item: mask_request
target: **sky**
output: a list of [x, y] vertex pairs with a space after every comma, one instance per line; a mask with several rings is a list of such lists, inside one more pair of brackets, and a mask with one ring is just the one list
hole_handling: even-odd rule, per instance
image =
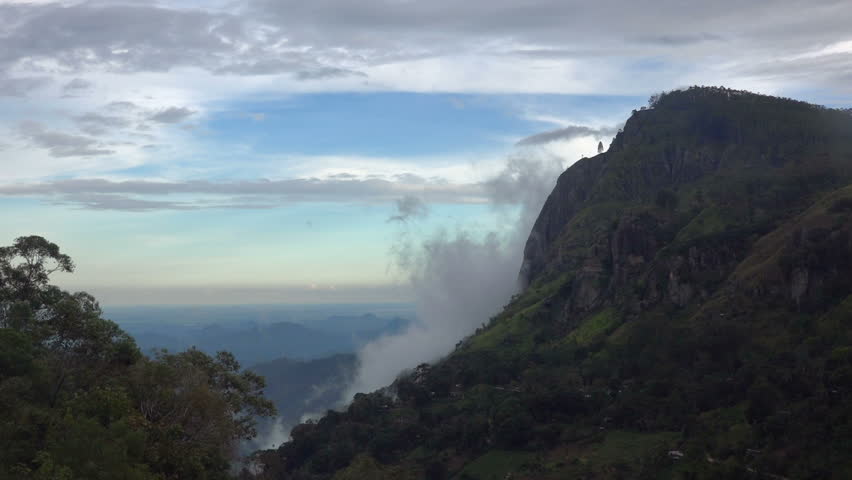
[[93, 292], [104, 304], [339, 302], [404, 301], [411, 293], [394, 259], [401, 241], [454, 232], [483, 236], [513, 228], [513, 200], [493, 196], [494, 184], [523, 181], [506, 166], [518, 158], [557, 161], [562, 168], [606, 145], [626, 118], [653, 93], [693, 85], [717, 85], [797, 98], [832, 106], [852, 107], [852, 2], [826, 0], [745, 2], [506, 0], [366, 0], [128, 1], [104, 0], [73, 2], [0, 0], [0, 204], [3, 210], [0, 244], [10, 244], [16, 236], [36, 234], [55, 242], [77, 262], [76, 273], [55, 278], [65, 288]]

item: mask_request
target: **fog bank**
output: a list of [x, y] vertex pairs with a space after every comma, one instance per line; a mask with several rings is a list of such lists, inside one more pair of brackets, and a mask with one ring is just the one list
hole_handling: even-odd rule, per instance
[[[490, 201], [508, 227], [482, 235], [463, 230], [453, 232], [441, 231], [423, 240], [413, 239], [409, 231], [402, 231], [395, 250], [394, 266], [408, 278], [414, 293], [418, 321], [401, 334], [379, 338], [359, 350], [359, 369], [354, 380], [341, 401], [347, 404], [355, 393], [372, 391], [391, 384], [401, 371], [412, 368], [423, 362], [432, 362], [449, 353], [459, 341], [498, 313], [519, 288], [518, 275], [522, 261], [524, 244], [544, 202], [554, 186], [559, 174], [580, 155], [569, 162], [566, 158], [541, 149], [523, 150], [508, 160], [504, 169], [495, 177], [485, 182]], [[390, 218], [405, 225], [414, 218], [411, 206], [419, 203], [409, 198], [397, 203], [399, 213]], [[595, 146], [597, 141], [594, 137], [584, 138], [583, 146]], [[426, 210], [418, 208], [420, 215]]]

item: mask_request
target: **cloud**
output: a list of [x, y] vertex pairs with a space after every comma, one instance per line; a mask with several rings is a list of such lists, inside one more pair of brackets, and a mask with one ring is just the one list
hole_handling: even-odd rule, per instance
[[667, 46], [680, 46], [697, 44], [705, 42], [711, 42], [720, 41], [725, 38], [717, 34], [707, 33], [682, 33], [680, 34], [669, 34], [648, 36], [640, 40], [651, 44], [655, 44]]
[[186, 119], [197, 112], [185, 107], [169, 107], [153, 114], [148, 117], [149, 120], [154, 122], [170, 124], [178, 123]]
[[789, 82], [797, 82], [805, 87], [815, 80], [821, 83], [835, 85], [839, 91], [847, 93], [852, 92], [852, 49], [852, 43], [845, 52], [819, 52], [814, 55], [804, 55], [766, 61], [759, 61], [739, 67], [741, 74], [757, 78], [772, 78], [779, 79]]
[[189, 210], [198, 209], [198, 207], [189, 203], [139, 199], [117, 194], [102, 194], [80, 193], [74, 194], [66, 195], [55, 201], [56, 204], [65, 205], [72, 205], [76, 207], [94, 210], [119, 210], [136, 212], [140, 212], [156, 210]]
[[571, 140], [575, 138], [589, 136], [597, 138], [610, 137], [616, 133], [617, 129], [612, 127], [591, 128], [591, 127], [576, 125], [571, 125], [566, 127], [553, 130], [533, 135], [522, 139], [515, 144], [519, 146], [526, 146], [539, 145], [556, 141], [565, 140]]
[[80, 129], [86, 133], [93, 136], [98, 136], [103, 135], [109, 131], [114, 129], [123, 128], [130, 126], [132, 122], [126, 118], [114, 115], [106, 115], [94, 112], [89, 112], [74, 117], [75, 122], [79, 125]]
[[74, 78], [62, 86], [62, 97], [67, 98], [72, 98], [80, 96], [81, 94], [88, 93], [92, 88], [94, 84], [92, 82], [79, 78]]
[[509, 228], [479, 235], [463, 230], [452, 233], [442, 231], [421, 241], [404, 234], [400, 237], [394, 250], [394, 265], [409, 281], [414, 298], [417, 320], [402, 334], [383, 337], [363, 347], [358, 353], [359, 367], [353, 382], [341, 400], [347, 404], [355, 393], [372, 391], [390, 384], [404, 370], [425, 362], [431, 362], [449, 353], [457, 342], [498, 313], [520, 286], [518, 280], [524, 244], [544, 201], [564, 168], [563, 162], [550, 156], [510, 157], [503, 170], [485, 183], [488, 201], [498, 209], [510, 202], [521, 205], [521, 211], [504, 222]]
[[165, 8], [152, 5], [111, 5], [107, 3], [79, 3], [60, 6], [56, 4], [0, 4], [0, 18], [5, 26], [4, 43], [4, 54], [0, 54], [0, 60], [11, 63], [26, 58], [35, 63], [48, 59], [60, 68], [75, 71], [95, 67], [107, 68], [113, 71], [166, 71], [178, 65], [209, 66], [210, 62], [220, 60], [220, 55], [231, 54], [234, 58], [243, 46], [256, 44], [244, 20], [236, 16], [197, 9]]
[[24, 138], [28, 140], [35, 146], [47, 149], [51, 156], [56, 157], [91, 156], [109, 155], [116, 152], [101, 147], [98, 141], [89, 137], [69, 134], [45, 129], [43, 125], [37, 122], [22, 122], [18, 128], [18, 133]]
[[388, 221], [405, 222], [411, 219], [422, 218], [427, 217], [429, 209], [427, 205], [418, 197], [411, 195], [407, 195], [395, 201], [396, 214], [388, 218]]
[[111, 111], [129, 112], [130, 111], [138, 110], [139, 106], [132, 102], [128, 101], [113, 101], [104, 106], [104, 109]]
[[[453, 184], [445, 182], [418, 180], [416, 184], [382, 179], [343, 176], [335, 178], [301, 178], [278, 180], [254, 180], [221, 182], [201, 181], [172, 182], [138, 181], [113, 181], [101, 179], [77, 179], [25, 184], [0, 185], [0, 196], [30, 196], [59, 199], [60, 203], [101, 210], [106, 209], [134, 211], [148, 211], [158, 209], [232, 208], [263, 209], [295, 202], [356, 202], [377, 203], [390, 202], [416, 194], [420, 197], [436, 202], [459, 203], [480, 203], [485, 201], [483, 184]], [[414, 215], [426, 208], [415, 205], [411, 200], [402, 200], [400, 214]], [[162, 199], [170, 195], [194, 196], [193, 200], [177, 202]], [[90, 144], [74, 144], [75, 148], [84, 149]]]
[[31, 92], [50, 84], [52, 80], [48, 77], [41, 76], [17, 77], [10, 77], [4, 76], [0, 71], [0, 97], [25, 97]]
[[353, 76], [364, 77], [368, 77], [365, 73], [342, 68], [324, 66], [312, 69], [299, 71], [295, 75], [296, 79], [305, 81], [310, 80], [315, 80]]
[[[92, 71], [117, 73], [154, 72], [179, 76], [192, 68], [219, 75], [260, 76], [286, 74], [300, 83], [331, 79], [350, 80], [344, 88], [356, 87], [367, 74], [373, 85], [394, 88], [470, 91], [487, 87], [509, 91], [585, 92], [591, 89], [635, 92], [671, 88], [701, 72], [704, 83], [747, 78], [737, 77], [739, 66], [814, 50], [848, 38], [848, 19], [852, 13], [852, 4], [835, 0], [786, 0], [744, 3], [727, 0], [697, 4], [665, 0], [653, 9], [640, 2], [605, 0], [595, 3], [553, 0], [520, 3], [513, 0], [429, 1], [368, 0], [354, 4], [346, 0], [322, 0], [307, 3], [295, 0], [252, 0], [239, 9], [226, 10], [196, 2], [189, 5], [144, 2], [0, 3], [0, 21], [4, 26], [0, 70], [49, 71], [68, 75]], [[681, 67], [640, 76], [630, 75], [637, 63], [656, 59], [677, 64]], [[828, 86], [838, 87], [838, 77], [817, 77]], [[720, 41], [737, 56], [718, 54]], [[820, 65], [808, 64], [809, 71], [819, 73]], [[27, 90], [20, 82], [8, 91]]]

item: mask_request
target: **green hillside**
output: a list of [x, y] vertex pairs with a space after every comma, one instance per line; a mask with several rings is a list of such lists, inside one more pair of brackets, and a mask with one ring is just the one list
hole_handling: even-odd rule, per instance
[[568, 479], [852, 478], [852, 148], [852, 117], [849, 113], [778, 98], [725, 89], [696, 87], [655, 97], [648, 108], [633, 113], [606, 153], [574, 163], [559, 179], [529, 237], [522, 274], [528, 286], [485, 326], [437, 364], [420, 366], [383, 391], [358, 395], [344, 413], [330, 412], [318, 422], [298, 426], [282, 448], [257, 454], [264, 467], [259, 479]]

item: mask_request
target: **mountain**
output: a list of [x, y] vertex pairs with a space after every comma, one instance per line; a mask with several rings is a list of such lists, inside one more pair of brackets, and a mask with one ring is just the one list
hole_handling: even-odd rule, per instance
[[304, 415], [322, 413], [336, 405], [342, 397], [344, 391], [351, 381], [355, 371], [356, 357], [352, 354], [340, 354], [323, 358], [305, 361], [282, 358], [248, 367], [250, 370], [264, 377], [266, 383], [265, 396], [274, 403], [283, 422], [291, 425], [297, 423]]
[[391, 311], [378, 315], [373, 313], [353, 314], [342, 314], [340, 309], [351, 308], [355, 310], [373, 307], [381, 309], [383, 305], [352, 306], [345, 305], [311, 306], [311, 311], [299, 311], [296, 307], [276, 306], [128, 307], [108, 309], [109, 316], [132, 335], [144, 353], [164, 348], [174, 352], [194, 347], [208, 354], [224, 351], [232, 352], [241, 364], [250, 365], [274, 360], [283, 357], [308, 360], [355, 351], [361, 346], [381, 336], [396, 333], [408, 327], [411, 322]]
[[310, 328], [293, 322], [277, 322], [272, 324], [258, 325], [225, 326], [217, 324], [179, 329], [175, 328], [175, 333], [164, 333], [147, 329], [131, 332], [142, 350], [146, 352], [165, 347], [171, 351], [178, 351], [193, 347], [210, 354], [220, 351], [229, 351], [243, 364], [248, 365], [272, 360], [283, 356], [301, 359], [311, 359], [341, 353], [354, 352], [362, 341], [350, 335], [335, 334]]
[[334, 315], [324, 318], [314, 320], [309, 324], [311, 328], [332, 333], [353, 335], [360, 338], [371, 339], [384, 335], [400, 333], [410, 325], [411, 321], [399, 316], [391, 318], [381, 317], [371, 313], [367, 313], [360, 315]]
[[291, 442], [256, 456], [263, 467], [258, 479], [586, 479], [852, 478], [852, 231], [852, 117], [849, 113], [791, 100], [720, 88], [696, 87], [652, 97], [648, 107], [634, 112], [605, 153], [578, 161], [560, 176], [529, 236], [520, 275], [526, 286], [502, 311], [443, 360], [402, 375], [388, 389], [357, 395], [345, 412], [330, 412], [322, 419], [293, 428]]

